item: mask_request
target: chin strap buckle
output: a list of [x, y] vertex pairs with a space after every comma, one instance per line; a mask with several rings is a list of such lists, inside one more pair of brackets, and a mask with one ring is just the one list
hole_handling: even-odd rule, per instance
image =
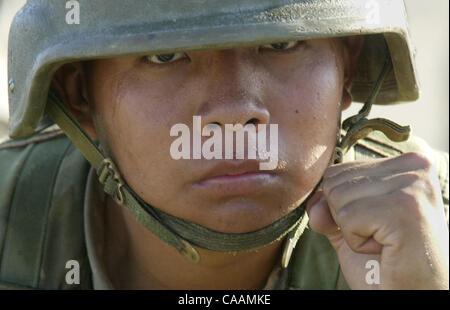
[[191, 244], [186, 241], [181, 239], [181, 245], [179, 249], [178, 249], [182, 256], [186, 259], [192, 263], [198, 263], [200, 260], [200, 256], [198, 252]]
[[100, 183], [104, 185], [104, 189], [106, 193], [110, 194], [119, 205], [124, 205], [125, 199], [124, 201], [124, 197], [123, 189], [124, 183], [117, 169], [114, 164], [110, 158], [105, 158], [97, 171], [98, 178]]

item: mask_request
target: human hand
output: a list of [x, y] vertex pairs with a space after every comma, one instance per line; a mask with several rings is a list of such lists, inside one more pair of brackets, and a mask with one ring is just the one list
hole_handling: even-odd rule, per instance
[[[307, 207], [311, 228], [327, 237], [337, 253], [345, 279], [352, 289], [449, 289], [449, 232], [445, 217], [439, 181], [431, 161], [419, 153], [407, 153], [397, 157], [360, 162], [351, 162], [331, 166], [325, 172], [322, 187], [312, 198]], [[375, 259], [379, 264], [379, 284], [374, 285], [367, 282], [366, 277], [368, 270], [365, 263]]]

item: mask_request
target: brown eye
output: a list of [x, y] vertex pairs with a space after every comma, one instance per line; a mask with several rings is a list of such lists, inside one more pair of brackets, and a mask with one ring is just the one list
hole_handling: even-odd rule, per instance
[[147, 59], [151, 62], [157, 64], [161, 64], [174, 62], [175, 61], [186, 57], [186, 54], [182, 52], [178, 52], [180, 53], [175, 53], [161, 54], [151, 55], [147, 56]]
[[281, 42], [264, 45], [260, 46], [263, 48], [267, 49], [278, 50], [282, 51], [283, 50], [287, 50], [292, 48], [298, 45], [300, 41], [289, 41], [287, 42]]

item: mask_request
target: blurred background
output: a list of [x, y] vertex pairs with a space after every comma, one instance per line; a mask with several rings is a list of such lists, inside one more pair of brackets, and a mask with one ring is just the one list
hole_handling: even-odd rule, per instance
[[[414, 134], [423, 138], [434, 148], [449, 152], [449, 0], [405, 0], [412, 39], [416, 48], [416, 58], [421, 88], [421, 98], [416, 102], [385, 107], [379, 106], [372, 107], [371, 117], [388, 117], [402, 125], [410, 124]], [[0, 141], [7, 138], [8, 103], [7, 94], [7, 41], [10, 24], [15, 13], [27, 1], [23, 0], [0, 0]], [[344, 118], [357, 113], [361, 105], [355, 104], [345, 113]]]

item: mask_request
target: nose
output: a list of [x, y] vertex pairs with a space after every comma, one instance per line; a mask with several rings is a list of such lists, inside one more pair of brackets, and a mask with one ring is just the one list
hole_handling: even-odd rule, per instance
[[206, 80], [207, 89], [205, 90], [203, 100], [196, 111], [202, 118], [202, 127], [211, 124], [217, 124], [223, 128], [226, 124], [240, 124], [244, 126], [248, 124], [258, 125], [270, 123], [270, 114], [263, 100], [264, 96], [263, 91], [263, 74], [251, 58], [251, 53], [245, 50], [230, 50], [218, 51], [214, 53], [208, 61], [208, 67], [204, 76]]

